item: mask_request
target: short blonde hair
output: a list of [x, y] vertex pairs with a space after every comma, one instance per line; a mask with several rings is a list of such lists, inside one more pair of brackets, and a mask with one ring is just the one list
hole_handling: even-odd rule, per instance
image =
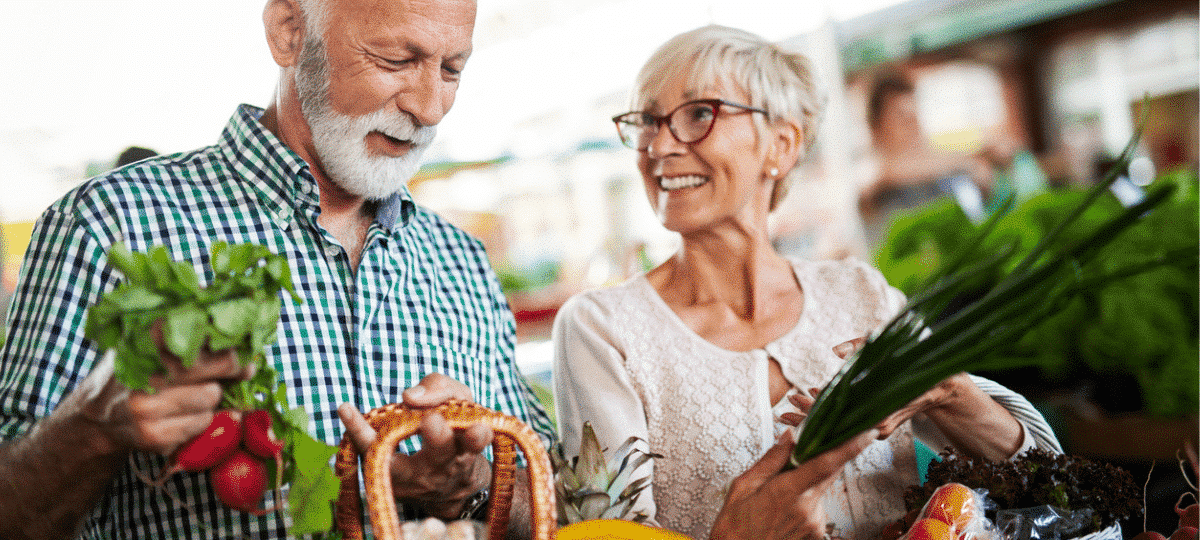
[[[773, 127], [788, 122], [800, 128], [805, 150], [813, 142], [821, 110], [822, 101], [811, 62], [804, 54], [787, 50], [751, 32], [719, 25], [708, 25], [677, 35], [658, 48], [647, 61], [637, 76], [633, 96], [633, 107], [640, 110], [646, 108], [649, 96], [657, 95], [668, 80], [681, 76], [686, 87], [695, 90], [717, 87], [723, 84], [743, 89], [749, 97], [748, 105], [767, 110], [767, 119], [754, 115], [759, 141], [766, 137], [769, 122]], [[793, 166], [790, 173], [776, 183], [770, 206], [773, 211], [783, 199], [799, 169]], [[801, 160], [806, 152], [800, 152]]]

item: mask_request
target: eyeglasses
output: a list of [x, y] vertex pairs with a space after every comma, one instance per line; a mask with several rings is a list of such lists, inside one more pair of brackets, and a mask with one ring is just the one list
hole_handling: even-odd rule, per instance
[[685, 144], [697, 143], [707, 137], [711, 131], [717, 118], [721, 113], [723, 105], [743, 109], [747, 112], [768, 113], [762, 109], [720, 99], [706, 99], [686, 102], [664, 116], [658, 116], [642, 111], [633, 111], [612, 117], [624, 146], [640, 151], [646, 150], [653, 139], [657, 136], [660, 124], [666, 123], [669, 131], [676, 140]]

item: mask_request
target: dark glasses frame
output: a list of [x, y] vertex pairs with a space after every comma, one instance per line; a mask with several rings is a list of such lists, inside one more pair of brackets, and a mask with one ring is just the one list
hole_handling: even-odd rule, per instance
[[[673, 138], [683, 144], [695, 144], [705, 139], [711, 132], [717, 120], [722, 114], [723, 106], [729, 106], [742, 109], [746, 112], [755, 112], [768, 115], [767, 110], [722, 99], [700, 99], [686, 102], [680, 105], [665, 115], [656, 115], [643, 111], [632, 111], [613, 116], [612, 120], [616, 126], [619, 138], [625, 146], [640, 151], [645, 150], [649, 145], [649, 141], [652, 137], [646, 138], [646, 145], [640, 148], [634, 136], [626, 133], [622, 126], [629, 126], [637, 129], [652, 126], [657, 130], [664, 122]], [[676, 113], [684, 108], [696, 104], [707, 104], [713, 109], [713, 116], [703, 134], [693, 140], [683, 140], [676, 131], [670, 120]]]

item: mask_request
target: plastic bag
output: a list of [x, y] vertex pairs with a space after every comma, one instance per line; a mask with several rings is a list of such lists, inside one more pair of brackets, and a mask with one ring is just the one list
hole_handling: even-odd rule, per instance
[[993, 504], [986, 496], [986, 491], [977, 491], [958, 483], [948, 483], [935, 490], [901, 540], [994, 540], [1000, 538], [999, 531], [985, 515]]
[[[1078, 537], [1080, 532], [1092, 525], [1093, 513], [1091, 509], [1068, 510], [1048, 505], [1027, 508], [998, 510], [995, 519], [996, 525], [1004, 534], [1008, 540], [1060, 540]], [[1098, 536], [1094, 533], [1088, 537], [1097, 539], [1112, 537], [1111, 532], [1104, 536]], [[1120, 540], [1119, 531], [1115, 539]]]

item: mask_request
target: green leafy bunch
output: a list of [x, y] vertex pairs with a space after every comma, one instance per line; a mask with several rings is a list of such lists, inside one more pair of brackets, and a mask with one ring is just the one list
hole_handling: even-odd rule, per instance
[[1130, 161], [1141, 131], [1131, 139], [1115, 167], [1019, 258], [1019, 239], [993, 237], [1003, 211], [996, 214], [972, 233], [967, 233], [961, 250], [942, 257], [937, 271], [922, 284], [897, 316], [869, 338], [866, 344], [843, 367], [817, 398], [800, 433], [790, 462], [791, 467], [838, 445], [873, 426], [952, 374], [980, 369], [1026, 365], [1030, 359], [1008, 358], [998, 365], [994, 353], [1015, 342], [1066, 306], [1080, 292], [1095, 290], [1113, 282], [1195, 257], [1195, 251], [1159, 253], [1114, 265], [1091, 266], [1104, 247], [1170, 197], [1175, 186], [1167, 185], [1151, 190], [1141, 202], [1092, 222], [1081, 218], [1089, 212]]
[[194, 365], [203, 347], [211, 351], [235, 349], [242, 366], [255, 365], [254, 375], [249, 379], [228, 384], [223, 391], [221, 408], [269, 411], [276, 440], [285, 441], [281, 453], [282, 470], [272, 461], [267, 461], [268, 477], [279, 480], [277, 487], [290, 483], [287, 508], [292, 518], [291, 535], [323, 533], [332, 529], [332, 501], [337, 498], [338, 481], [328, 463], [337, 449], [308, 434], [309, 416], [305, 408], [289, 406], [286, 387], [264, 356], [264, 347], [275, 340], [281, 309], [281, 291], [286, 291], [296, 303], [302, 302], [291, 284], [291, 272], [286, 258], [261, 245], [216, 243], [210, 248], [211, 278], [207, 286], [201, 286], [198, 273], [190, 262], [173, 260], [165, 246], [154, 246], [147, 252], [132, 252], [122, 243], [116, 243], [108, 250], [108, 260], [126, 279], [89, 309], [84, 333], [104, 350], [115, 349], [114, 377], [131, 389], [152, 392], [150, 377], [165, 372], [151, 329], [160, 320], [163, 344], [186, 367]]
[[162, 320], [162, 337], [167, 350], [179, 358], [185, 367], [192, 366], [204, 346], [213, 351], [235, 348], [243, 365], [261, 356], [265, 345], [274, 341], [281, 308], [279, 292], [286, 289], [296, 303], [301, 301], [293, 289], [287, 260], [261, 245], [216, 243], [211, 248], [212, 279], [207, 287], [202, 287], [196, 270], [189, 261], [173, 261], [165, 245], [153, 247], [148, 253], [132, 252], [122, 243], [112, 244], [108, 252], [108, 262], [124, 274], [125, 280], [88, 310], [85, 336], [98, 343], [101, 350], [116, 349], [117, 362], [115, 376], [130, 389], [150, 391], [149, 376], [163, 371], [157, 346], [150, 330], [157, 321]]

